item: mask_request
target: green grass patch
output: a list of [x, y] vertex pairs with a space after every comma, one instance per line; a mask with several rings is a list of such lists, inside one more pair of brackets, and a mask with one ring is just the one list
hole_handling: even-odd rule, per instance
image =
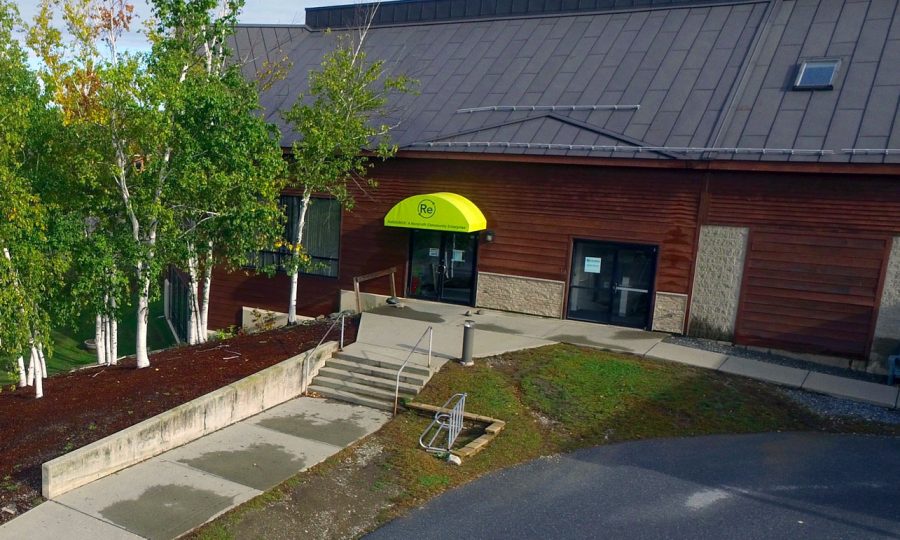
[[757, 432], [806, 428], [814, 421], [813, 417], [766, 386], [749, 380], [718, 376], [707, 371], [674, 364], [650, 361], [635, 357], [594, 351], [567, 345], [552, 346], [552, 353], [542, 350], [520, 352], [515, 355], [515, 365], [506, 371], [519, 381], [526, 405], [553, 419], [569, 436], [564, 438], [564, 447], [647, 438]]

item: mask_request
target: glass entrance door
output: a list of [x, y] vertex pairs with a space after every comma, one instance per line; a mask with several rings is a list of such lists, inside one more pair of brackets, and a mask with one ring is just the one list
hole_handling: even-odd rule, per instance
[[567, 318], [572, 319], [642, 328], [649, 327], [652, 289], [656, 265], [657, 247], [651, 246], [631, 245], [577, 240], [574, 245]]
[[476, 272], [476, 261], [478, 233], [453, 233], [418, 229], [411, 232], [409, 283], [409, 296], [423, 299], [471, 305], [474, 301], [474, 283]]

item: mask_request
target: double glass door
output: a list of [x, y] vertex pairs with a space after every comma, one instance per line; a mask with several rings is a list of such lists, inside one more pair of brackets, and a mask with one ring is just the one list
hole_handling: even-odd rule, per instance
[[415, 229], [411, 233], [411, 247], [408, 296], [430, 300], [471, 305], [473, 301], [478, 237], [478, 233], [455, 233]]
[[576, 240], [574, 244], [567, 317], [572, 319], [641, 328], [649, 328], [652, 290], [656, 265], [657, 247], [651, 246], [633, 245]]

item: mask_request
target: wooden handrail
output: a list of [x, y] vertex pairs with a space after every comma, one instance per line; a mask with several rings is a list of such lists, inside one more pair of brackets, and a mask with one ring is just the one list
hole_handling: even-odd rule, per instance
[[360, 293], [360, 283], [381, 277], [390, 275], [391, 295], [392, 297], [396, 297], [395, 275], [398, 270], [396, 266], [387, 269], [356, 277], [353, 278], [354, 291], [357, 303], [357, 312], [362, 313], [362, 307]]

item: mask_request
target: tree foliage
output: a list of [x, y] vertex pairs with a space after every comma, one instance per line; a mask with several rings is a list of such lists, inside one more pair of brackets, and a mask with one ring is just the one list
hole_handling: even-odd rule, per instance
[[9, 363], [33, 347], [50, 348], [49, 333], [49, 315], [59, 279], [66, 269], [68, 262], [68, 252], [60, 247], [53, 219], [53, 209], [40, 196], [40, 189], [52, 171], [42, 151], [52, 147], [58, 123], [56, 111], [47, 107], [45, 98], [37, 79], [27, 66], [27, 57], [14, 35], [18, 17], [14, 5], [0, 0], [0, 193], [0, 335], [0, 368], [9, 371], [14, 367]]
[[313, 193], [329, 193], [346, 209], [352, 209], [355, 203], [354, 188], [363, 189], [367, 186], [375, 187], [375, 181], [366, 175], [373, 164], [372, 157], [387, 159], [396, 153], [397, 147], [391, 142], [390, 131], [397, 125], [390, 123], [389, 97], [415, 90], [416, 81], [404, 75], [388, 76], [385, 60], [369, 61], [364, 47], [368, 29], [367, 25], [355, 33], [344, 34], [335, 38], [335, 48], [325, 55], [320, 70], [310, 72], [308, 78], [308, 93], [299, 95], [296, 102], [283, 116], [299, 137], [292, 145], [290, 161], [290, 181], [303, 192], [301, 214], [295, 237], [287, 240], [285, 247], [292, 255], [285, 267], [291, 275], [291, 288], [288, 313], [289, 322], [295, 323], [296, 317], [298, 271], [310, 262], [304, 251], [302, 233], [306, 212]]

